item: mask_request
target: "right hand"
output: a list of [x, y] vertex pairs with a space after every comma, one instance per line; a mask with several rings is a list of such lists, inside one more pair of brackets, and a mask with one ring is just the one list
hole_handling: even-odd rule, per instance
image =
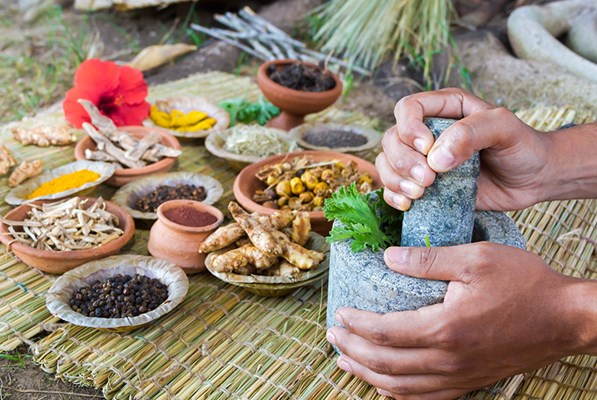
[[[541, 194], [545, 180], [548, 150], [547, 135], [540, 133], [521, 121], [511, 112], [504, 108], [498, 108], [461, 89], [450, 88], [432, 92], [425, 92], [405, 97], [398, 102], [395, 108], [396, 125], [386, 132], [382, 141], [383, 151], [376, 159], [376, 166], [385, 187], [384, 196], [387, 203], [398, 209], [405, 210], [409, 208], [412, 200], [421, 197], [425, 188], [432, 184], [437, 173], [451, 170], [472, 156], [475, 151], [481, 151], [481, 170], [478, 182], [477, 208], [481, 210], [507, 211], [525, 208], [541, 200]], [[438, 117], [461, 119], [446, 130], [434, 144], [434, 137], [422, 121], [426, 117]]]

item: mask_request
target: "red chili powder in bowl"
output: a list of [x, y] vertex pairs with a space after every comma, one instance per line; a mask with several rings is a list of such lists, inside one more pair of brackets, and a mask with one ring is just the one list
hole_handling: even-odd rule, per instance
[[190, 207], [180, 207], [176, 208], [171, 208], [162, 213], [168, 220], [180, 225], [192, 227], [201, 227], [210, 225], [217, 221], [217, 217], [207, 212], [202, 212]]

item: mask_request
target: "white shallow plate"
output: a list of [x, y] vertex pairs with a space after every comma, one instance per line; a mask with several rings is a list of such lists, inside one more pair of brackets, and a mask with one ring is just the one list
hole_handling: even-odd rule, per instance
[[[215, 104], [204, 98], [195, 96], [183, 96], [185, 97], [160, 99], [156, 100], [167, 104], [165, 108], [169, 112], [174, 109], [180, 110], [186, 114], [192, 111], [201, 111], [207, 113], [209, 118], [215, 118], [217, 122], [211, 129], [192, 132], [182, 132], [160, 126], [176, 137], [194, 139], [207, 137], [211, 132], [219, 130], [226, 129], [229, 125], [229, 116], [226, 111]], [[143, 122], [145, 126], [154, 126], [159, 127], [149, 118]]]
[[[96, 186], [110, 178], [114, 173], [116, 169], [115, 164], [101, 162], [87, 161], [76, 161], [27, 180], [23, 183], [10, 191], [4, 200], [9, 204], [14, 205], [19, 205], [28, 203], [39, 200], [53, 200], [63, 198]], [[64, 175], [85, 169], [93, 171], [101, 176], [95, 181], [89, 182], [77, 188], [72, 189], [44, 196], [37, 197], [32, 199], [27, 199], [27, 196], [44, 183], [52, 180]]]
[[[76, 325], [114, 331], [125, 331], [138, 328], [168, 313], [182, 302], [188, 290], [188, 278], [182, 269], [170, 262], [151, 257], [134, 255], [122, 255], [89, 262], [67, 272], [55, 281], [46, 295], [46, 306], [53, 315]], [[74, 311], [69, 303], [74, 293], [96, 280], [105, 280], [118, 274], [127, 275], [142, 275], [157, 279], [168, 287], [168, 298], [155, 309], [143, 314], [134, 317], [114, 318], [107, 318], [89, 317]]]
[[143, 212], [134, 208], [135, 204], [139, 198], [145, 194], [154, 190], [160, 185], [173, 186], [181, 183], [205, 187], [207, 197], [200, 203], [211, 205], [218, 201], [221, 197], [223, 193], [223, 188], [220, 182], [210, 176], [189, 172], [174, 172], [149, 176], [129, 183], [120, 188], [111, 199], [111, 201], [125, 208], [133, 218], [145, 220], [157, 220], [157, 213]]

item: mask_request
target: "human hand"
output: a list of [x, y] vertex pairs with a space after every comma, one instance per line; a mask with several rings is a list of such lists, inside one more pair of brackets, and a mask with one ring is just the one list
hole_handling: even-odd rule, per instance
[[[511, 112], [504, 108], [498, 108], [461, 89], [450, 88], [432, 92], [425, 92], [405, 97], [398, 102], [395, 109], [397, 124], [385, 134], [382, 142], [383, 152], [377, 157], [376, 165], [385, 188], [384, 197], [387, 203], [398, 209], [405, 210], [409, 208], [412, 200], [421, 197], [425, 188], [432, 184], [437, 172], [446, 172], [461, 164], [475, 152], [481, 150], [481, 170], [478, 182], [477, 208], [483, 210], [494, 210], [505, 211], [525, 208], [541, 200], [541, 195], [544, 190], [548, 149], [547, 136], [536, 131], [521, 121]], [[435, 143], [432, 134], [423, 122], [424, 117], [463, 118], [446, 130]]]
[[[389, 248], [385, 254], [387, 266], [398, 272], [417, 277], [450, 281], [444, 302], [416, 310], [379, 315], [375, 313], [346, 308], [338, 310], [336, 317], [345, 328], [333, 327], [328, 332], [328, 340], [344, 353], [337, 360], [338, 366], [377, 387], [381, 394], [399, 399], [418, 400], [432, 400], [452, 399], [471, 390], [483, 387], [505, 377], [544, 366], [564, 356], [584, 352], [578, 346], [586, 341], [586, 335], [595, 335], [595, 312], [578, 314], [578, 305], [584, 303], [593, 308], [596, 301], [594, 286], [590, 295], [583, 297], [582, 280], [557, 274], [537, 255], [513, 247], [485, 242], [461, 246], [422, 248]], [[591, 320], [593, 325], [581, 327], [584, 320]]]

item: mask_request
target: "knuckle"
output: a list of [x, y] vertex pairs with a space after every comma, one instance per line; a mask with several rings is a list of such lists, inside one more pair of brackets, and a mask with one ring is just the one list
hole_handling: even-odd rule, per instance
[[473, 245], [469, 251], [469, 255], [473, 261], [472, 264], [477, 266], [484, 267], [491, 264], [491, 261], [493, 257], [493, 246], [488, 242], [478, 242]]
[[[389, 389], [390, 392], [395, 395], [402, 396], [410, 395], [416, 393], [413, 387], [406, 385], [405, 383], [398, 379], [396, 379], [391, 385]], [[396, 398], [400, 398], [402, 397], [398, 397]]]
[[384, 375], [388, 375], [392, 374], [392, 370], [389, 365], [378, 356], [377, 358], [367, 360], [366, 364], [365, 365], [372, 371], [376, 373]]
[[497, 107], [490, 110], [488, 110], [488, 112], [493, 114], [496, 119], [501, 120], [506, 119], [510, 119], [513, 115], [513, 113], [506, 108], [504, 107]]
[[382, 327], [378, 326], [371, 326], [368, 331], [368, 334], [371, 340], [375, 343], [380, 345], [384, 345], [389, 343], [389, 337]]
[[437, 361], [436, 367], [441, 373], [448, 374], [452, 374], [456, 375], [462, 372], [466, 369], [465, 364], [461, 359], [453, 357]]
[[419, 254], [419, 258], [418, 262], [421, 267], [425, 269], [427, 273], [435, 266], [437, 261], [438, 255], [438, 247], [426, 247], [421, 249], [418, 253]]
[[444, 326], [436, 335], [436, 341], [439, 348], [450, 349], [456, 348], [460, 340], [459, 336], [461, 336], [453, 329]]

